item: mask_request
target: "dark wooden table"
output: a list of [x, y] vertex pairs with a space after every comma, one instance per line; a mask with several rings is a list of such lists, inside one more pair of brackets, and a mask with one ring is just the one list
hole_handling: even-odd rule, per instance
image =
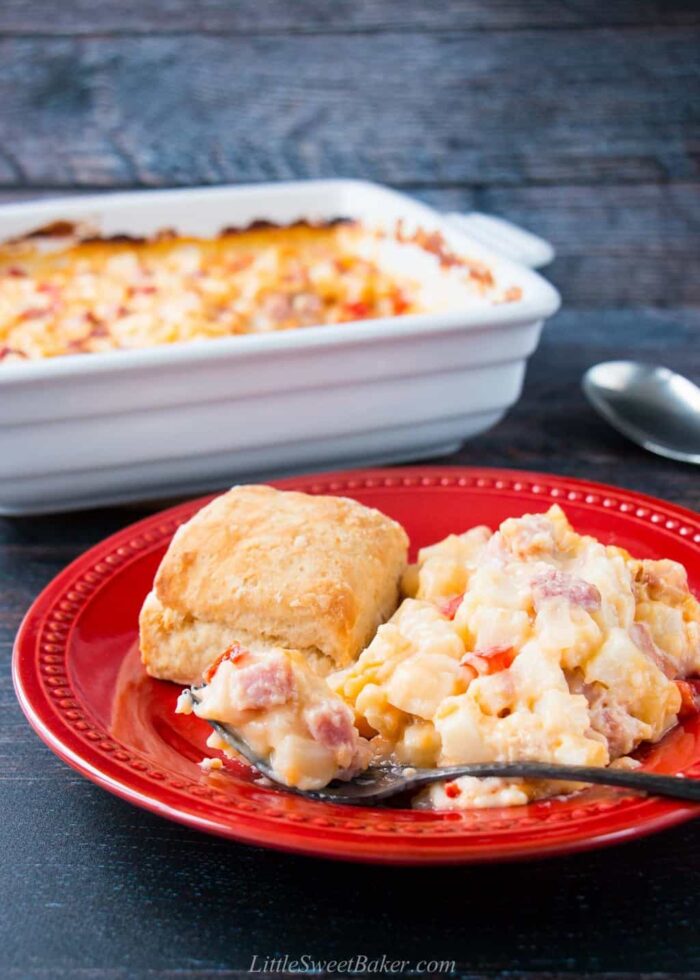
[[[119, 0], [5, 0], [0, 7], [0, 200], [94, 189], [339, 175], [369, 177], [415, 193], [443, 209], [483, 209], [509, 217], [554, 241], [559, 254], [550, 274], [565, 299], [529, 369], [524, 396], [503, 423], [444, 462], [538, 468], [623, 484], [697, 509], [700, 500], [699, 471], [649, 456], [616, 436], [593, 415], [580, 395], [580, 374], [598, 359], [631, 354], [700, 376], [700, 202], [698, 191], [700, 9], [696, 2], [512, 0], [336, 0], [325, 4], [304, 0]], [[485, 868], [422, 870], [352, 867], [270, 853], [206, 837], [131, 807], [86, 782], [58, 761], [29, 730], [14, 700], [9, 673], [11, 643], [22, 614], [40, 589], [76, 554], [146, 511], [112, 509], [71, 515], [0, 521], [0, 975], [15, 977], [201, 977], [246, 971], [255, 955], [340, 959], [359, 954], [408, 960], [453, 959], [465, 973], [698, 972], [700, 968], [700, 822], [613, 850], [535, 863]]]

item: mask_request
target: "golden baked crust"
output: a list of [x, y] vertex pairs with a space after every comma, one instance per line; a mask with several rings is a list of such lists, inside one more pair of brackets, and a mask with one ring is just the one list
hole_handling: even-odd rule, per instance
[[296, 648], [339, 667], [351, 663], [384, 620], [396, 609], [399, 581], [406, 564], [407, 538], [401, 526], [381, 513], [349, 499], [280, 491], [264, 486], [239, 486], [215, 499], [177, 531], [155, 577], [154, 590], [144, 604], [140, 620], [142, 658], [150, 674], [188, 684], [197, 679], [206, 665], [234, 640], [244, 643], [267, 643]]
[[[140, 616], [140, 641], [142, 660], [151, 675], [185, 685], [196, 683], [213, 660], [223, 651], [237, 642], [254, 652], [269, 648], [272, 644], [244, 630], [218, 622], [200, 620], [164, 606], [152, 590], [145, 599]], [[325, 676], [334, 666], [334, 661], [313, 649], [304, 651], [305, 658], [318, 676]]]
[[[384, 268], [378, 256], [364, 254], [374, 237], [360, 222], [341, 221], [314, 226], [302, 222], [290, 227], [255, 227], [239, 231], [229, 229], [209, 239], [164, 232], [149, 240], [120, 236], [111, 239], [85, 238], [66, 221], [9, 243], [0, 243], [0, 364], [64, 355], [149, 347], [187, 341], [242, 335], [424, 312], [420, 283]], [[491, 281], [473, 280], [472, 292], [498, 295]]]
[[[520, 300], [522, 288], [495, 280], [492, 270], [484, 262], [454, 253], [439, 233], [397, 228], [380, 229], [349, 218], [315, 224], [303, 221], [284, 227], [256, 222], [247, 229], [226, 229], [212, 237], [186, 236], [165, 228], [148, 239], [124, 235], [101, 238], [90, 228], [61, 220], [0, 245], [0, 368], [34, 359], [142, 348], [209, 339], [263, 333], [452, 309], [466, 302], [497, 304]], [[392, 249], [408, 247], [424, 251], [450, 274], [443, 279], [448, 289], [426, 288], [425, 276], [406, 275], [384, 256], [386, 242]]]

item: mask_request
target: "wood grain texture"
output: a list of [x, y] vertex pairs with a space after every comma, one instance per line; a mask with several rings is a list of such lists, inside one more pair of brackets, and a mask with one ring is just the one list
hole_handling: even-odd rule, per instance
[[700, 281], [693, 271], [700, 256], [700, 189], [696, 183], [666, 184], [637, 185], [532, 187], [488, 187], [475, 191], [456, 189], [420, 190], [420, 196], [442, 211], [467, 211], [473, 208], [502, 216], [533, 231], [554, 243], [557, 261], [544, 273], [560, 290], [567, 308], [605, 308], [611, 306], [682, 307], [700, 305]]
[[[696, 971], [696, 919], [700, 838], [692, 826], [608, 852], [528, 864], [452, 870], [361, 868], [315, 861], [229, 844], [139, 812], [60, 769], [38, 742], [24, 748], [26, 761], [46, 773], [32, 784], [18, 780], [2, 787], [8, 810], [7, 838], [14, 846], [10, 877], [13, 929], [3, 947], [4, 964], [35, 962], [51, 964], [46, 977], [164, 977], [204, 978], [231, 969], [246, 970], [255, 956], [343, 958], [360, 953], [414, 961], [435, 956], [456, 960], [459, 975], [506, 970], [534, 972], [567, 969], [577, 975], [615, 969], [637, 977], [646, 971]], [[33, 806], [32, 826], [41, 843], [38, 853], [28, 848], [23, 813]], [[688, 868], [683, 889], [676, 887], [679, 850]], [[30, 967], [22, 977], [41, 975]]]
[[[35, 740], [21, 747], [26, 761], [43, 774], [33, 781], [13, 780], [2, 785], [8, 813], [6, 833], [14, 857], [7, 872], [12, 893], [11, 921], [3, 951], [5, 964], [50, 963], [46, 976], [128, 977], [149, 976], [208, 977], [230, 969], [246, 970], [254, 956], [341, 958], [359, 954], [417, 961], [426, 957], [455, 958], [459, 975], [505, 970], [594, 972], [615, 969], [637, 976], [645, 972], [698, 969], [696, 921], [700, 838], [692, 825], [612, 851], [528, 864], [459, 869], [386, 869], [335, 864], [267, 852], [204, 836], [136, 810], [69, 773]], [[24, 814], [32, 807], [32, 827], [40, 845], [31, 849]], [[684, 888], [677, 885], [679, 851], [685, 863]], [[30, 966], [22, 976], [39, 976]]]
[[480, 34], [422, 33], [263, 38], [172, 37], [0, 40], [0, 185], [164, 185], [336, 175], [362, 176], [399, 185], [426, 184], [620, 183], [694, 179], [698, 172], [698, 29], [658, 28], [652, 34], [635, 30], [495, 33], [485, 45]]
[[[595, 416], [580, 392], [581, 373], [597, 360], [629, 355], [666, 363], [700, 381], [700, 197], [698, 193], [700, 7], [695, 0], [447, 0], [439, 5], [422, 0], [198, 0], [5, 0], [0, 6], [0, 201], [93, 188], [160, 186], [312, 176], [361, 176], [407, 188], [443, 210], [488, 210], [521, 223], [554, 242], [559, 257], [547, 273], [563, 293], [565, 309], [550, 322], [528, 369], [523, 397], [499, 425], [442, 462], [545, 470], [612, 482], [700, 509], [698, 470], [651, 456], [619, 437]], [[25, 609], [43, 586], [78, 553], [152, 509], [136, 507], [0, 521], [0, 850], [0, 975], [15, 978], [199, 978], [243, 976], [254, 954], [340, 958], [359, 953], [408, 959], [455, 958], [458, 976], [506, 974], [510, 977], [692, 975], [700, 973], [700, 823], [601, 853], [520, 865], [452, 870], [356, 868], [270, 853], [197, 834], [130, 807], [88, 783], [54, 757], [29, 730], [13, 696], [9, 672], [11, 642]]]
[[141, 34], [186, 32], [250, 34], [273, 33], [319, 33], [429, 30], [474, 31], [517, 30], [535, 27], [556, 30], [635, 25], [698, 25], [700, 16], [695, 0], [615, 0], [604, 4], [596, 0], [579, 0], [575, 3], [555, 0], [444, 0], [437, 4], [423, 0], [334, 0], [324, 3], [317, 0], [268, 0], [264, 4], [257, 0], [200, 0], [196, 4], [183, 0], [70, 0], [57, 4], [53, 0], [5, 0], [0, 7], [0, 33], [71, 34], [109, 33], [113, 34], [136, 33]]

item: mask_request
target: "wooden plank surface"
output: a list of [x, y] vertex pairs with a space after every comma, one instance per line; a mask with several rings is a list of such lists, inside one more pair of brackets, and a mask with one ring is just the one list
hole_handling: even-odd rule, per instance
[[68, 0], [59, 4], [51, 0], [5, 0], [0, 7], [0, 33], [17, 34], [23, 33], [84, 35], [94, 33], [170, 34], [179, 32], [252, 34], [271, 33], [283, 34], [429, 30], [472, 31], [516, 30], [534, 27], [553, 30], [570, 30], [585, 27], [697, 25], [700, 21], [697, 4], [692, 0], [614, 0], [605, 4], [597, 0], [578, 0], [574, 3], [557, 0], [442, 0], [437, 4], [421, 0], [334, 0], [329, 4], [311, 0], [265, 0], [200, 0], [196, 3], [180, 0]]
[[697, 175], [698, 96], [697, 29], [660, 27], [654, 30], [494, 33], [485, 45], [481, 34], [389, 34], [256, 38], [178, 37], [44, 39], [0, 38], [0, 185], [163, 185], [358, 174], [397, 185], [426, 184], [491, 185], [650, 182], [694, 179]]
[[530, 187], [487, 187], [478, 190], [452, 189], [419, 190], [420, 196], [443, 211], [480, 210], [501, 215], [553, 242], [558, 258], [545, 273], [560, 290], [567, 308], [646, 307], [686, 307], [700, 304], [700, 278], [694, 272], [700, 252], [700, 190], [695, 182], [634, 185]]
[[[547, 861], [460, 869], [384, 869], [322, 862], [231, 844], [161, 820], [99, 790], [67, 770], [36, 741], [22, 746], [25, 764], [36, 769], [36, 778], [4, 781], [5, 835], [13, 846], [5, 873], [12, 900], [2, 954], [9, 978], [121, 980], [134, 977], [192, 980], [245, 974], [254, 956], [336, 958], [358, 955], [417, 961], [426, 958], [455, 959], [457, 976], [541, 977], [552, 972], [561, 979], [615, 971], [616, 980], [697, 975], [697, 895], [700, 840], [696, 827], [689, 826], [617, 849]], [[36, 844], [28, 848], [28, 809]], [[683, 861], [684, 886], [677, 881]], [[8, 966], [23, 963], [15, 973]]]
[[[6, 0], [0, 7], [0, 202], [82, 190], [333, 175], [375, 178], [416, 193], [442, 210], [485, 210], [515, 220], [553, 241], [559, 255], [548, 274], [562, 292], [565, 309], [550, 322], [528, 369], [523, 397], [501, 424], [443, 462], [547, 470], [612, 482], [700, 509], [698, 470], [653, 457], [620, 438], [593, 414], [579, 390], [582, 372], [598, 360], [628, 355], [665, 363], [700, 379], [700, 197], [698, 193], [700, 6], [695, 2], [519, 0], [334, 0], [199, 0], [65, 0]], [[615, 850], [531, 864], [455, 870], [357, 868], [279, 855], [211, 839], [138, 811], [98, 790], [60, 763], [28, 729], [11, 691], [10, 647], [23, 613], [38, 591], [76, 554], [151, 509], [131, 507], [0, 522], [0, 845], [5, 856], [0, 876], [1, 974], [17, 978], [224, 977], [246, 970], [254, 954], [455, 958], [459, 976], [508, 971], [510, 976], [697, 974], [700, 970], [700, 829], [697, 823]]]

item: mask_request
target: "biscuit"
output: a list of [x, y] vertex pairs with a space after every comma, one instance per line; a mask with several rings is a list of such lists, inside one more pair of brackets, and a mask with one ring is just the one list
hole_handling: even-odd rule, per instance
[[176, 532], [156, 574], [153, 590], [145, 601], [140, 617], [141, 657], [150, 675], [183, 683], [195, 683], [209, 663], [235, 640], [249, 646], [276, 645], [301, 649], [321, 673], [353, 662], [381, 623], [393, 613], [398, 601], [398, 583], [406, 564], [408, 539], [401, 525], [377, 511], [350, 499], [277, 490], [266, 486], [240, 486], [211, 501]]

